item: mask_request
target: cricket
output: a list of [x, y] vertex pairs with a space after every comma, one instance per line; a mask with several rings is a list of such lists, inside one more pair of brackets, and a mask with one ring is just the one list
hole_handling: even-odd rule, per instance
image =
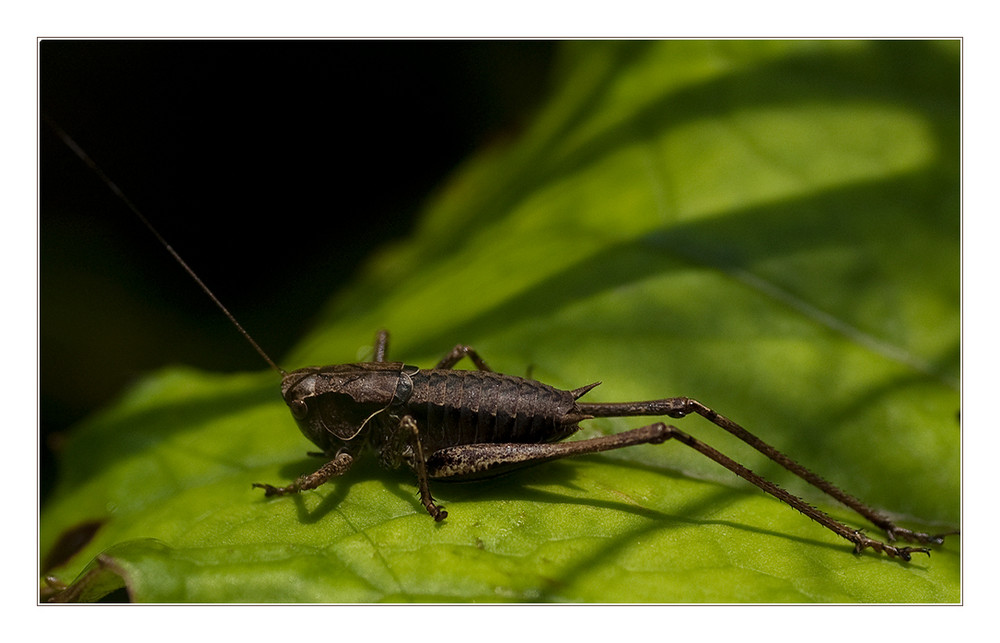
[[[494, 372], [474, 348], [459, 343], [431, 369], [388, 360], [389, 334], [384, 330], [377, 332], [372, 361], [284, 371], [258, 344], [132, 202], [72, 138], [55, 123], [45, 119], [65, 144], [127, 205], [281, 379], [281, 394], [302, 434], [317, 447], [326, 464], [284, 486], [258, 482], [251, 484], [269, 496], [284, 496], [316, 488], [348, 473], [355, 461], [373, 451], [382, 466], [392, 469], [407, 466], [415, 475], [420, 503], [434, 521], [444, 521], [449, 514], [431, 495], [431, 481], [483, 479], [552, 460], [645, 444], [680, 443], [694, 450], [853, 544], [856, 555], [867, 549], [908, 562], [914, 553], [931, 554], [928, 545], [942, 545], [946, 536], [958, 533], [928, 534], [897, 526], [889, 517], [832, 484], [702, 402], [689, 397], [613, 403], [588, 403], [580, 400], [601, 382], [565, 391], [535, 380]], [[695, 414], [723, 429], [882, 530], [886, 540], [876, 539], [834, 518], [675, 426], [661, 421], [616, 434], [564, 442], [580, 429], [580, 423], [596, 418], [650, 416], [677, 420]], [[477, 370], [457, 370], [453, 367], [467, 357]], [[919, 545], [896, 545], [897, 540]]]

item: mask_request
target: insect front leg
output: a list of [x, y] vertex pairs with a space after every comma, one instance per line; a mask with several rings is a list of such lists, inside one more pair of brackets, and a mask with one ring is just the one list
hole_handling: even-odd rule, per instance
[[265, 489], [265, 497], [286, 495], [317, 488], [331, 479], [342, 475], [347, 472], [355, 460], [349, 453], [340, 453], [332, 460], [328, 462], [315, 472], [301, 476], [290, 485], [283, 487], [277, 487], [263, 483], [253, 483], [251, 487]]
[[383, 329], [377, 333], [376, 338], [373, 361], [380, 363], [385, 361], [387, 352], [389, 338], [389, 334], [387, 330]]

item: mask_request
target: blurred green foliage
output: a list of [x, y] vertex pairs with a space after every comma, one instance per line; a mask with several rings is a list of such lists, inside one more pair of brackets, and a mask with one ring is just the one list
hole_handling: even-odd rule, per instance
[[[413, 237], [384, 250], [358, 279], [334, 296], [315, 328], [282, 363], [287, 368], [367, 359], [376, 329], [393, 330], [391, 357], [429, 367], [457, 342], [472, 344], [497, 369], [569, 389], [602, 379], [587, 400], [608, 402], [690, 395], [726, 414], [847, 491], [921, 529], [946, 531], [960, 524], [960, 322], [959, 43], [906, 41], [569, 42], [563, 46], [550, 99], [527, 130], [478, 152], [432, 197]], [[90, 519], [104, 522], [91, 542], [50, 572], [65, 583], [82, 574], [70, 597], [90, 601], [123, 583], [136, 601], [247, 601], [950, 602], [959, 601], [959, 538], [908, 565], [873, 554], [851, 555], [851, 545], [678, 444], [641, 447], [554, 463], [483, 483], [432, 486], [450, 518], [436, 525], [417, 502], [412, 474], [361, 463], [342, 480], [296, 497], [265, 500], [249, 483], [286, 481], [317, 466], [279, 397], [272, 373], [226, 377], [179, 369], [158, 373], [76, 430], [63, 454], [64, 476], [41, 518], [43, 557], [67, 530]], [[864, 524], [701, 419], [691, 418], [682, 427], [851, 524]], [[640, 426], [642, 419], [588, 421], [582, 437]]]

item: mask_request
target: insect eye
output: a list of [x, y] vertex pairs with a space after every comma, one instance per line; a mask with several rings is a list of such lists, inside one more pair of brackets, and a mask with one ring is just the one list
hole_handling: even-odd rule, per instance
[[299, 419], [303, 419], [308, 415], [309, 411], [307, 404], [303, 401], [299, 400], [291, 400], [288, 405], [294, 418]]

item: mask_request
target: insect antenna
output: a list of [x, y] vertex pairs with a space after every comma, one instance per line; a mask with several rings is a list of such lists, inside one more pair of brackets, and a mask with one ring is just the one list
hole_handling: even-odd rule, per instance
[[274, 371], [283, 376], [287, 373], [275, 363], [256, 342], [223, 304], [193, 270], [188, 265], [136, 206], [114, 182], [78, 144], [57, 124], [47, 116], [43, 115], [45, 121], [61, 139], [90, 169], [94, 171], [110, 190], [121, 199], [205, 293], [217, 306], [241, 334]]

